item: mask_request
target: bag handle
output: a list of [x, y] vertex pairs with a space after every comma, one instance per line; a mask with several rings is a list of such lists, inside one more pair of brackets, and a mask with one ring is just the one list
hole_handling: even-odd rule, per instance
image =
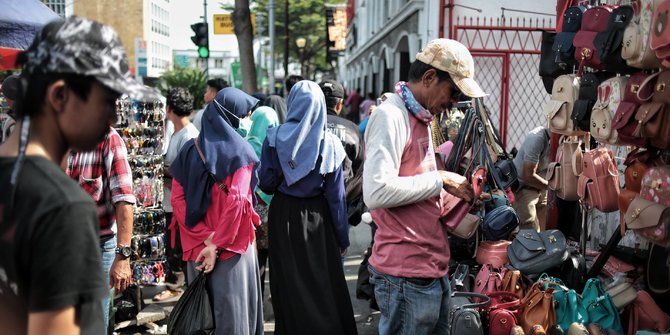
[[488, 296], [493, 300], [503, 298], [511, 298], [512, 300], [508, 302], [500, 303], [493, 303], [488, 307], [489, 311], [496, 309], [507, 309], [507, 310], [519, 307], [521, 303], [520, 298], [517, 294], [510, 292], [498, 291], [488, 293]]
[[458, 297], [462, 297], [470, 299], [473, 298], [479, 299], [480, 302], [474, 303], [464, 304], [460, 306], [454, 306], [455, 310], [464, 309], [475, 309], [484, 308], [490, 304], [491, 298], [487, 295], [469, 292], [453, 292], [451, 296], [453, 298]]
[[655, 72], [647, 77], [640, 85], [636, 93], [636, 97], [641, 101], [646, 101], [650, 100], [653, 96], [653, 90], [652, 93], [649, 97], [645, 98], [640, 97], [640, 93], [647, 84], [648, 84], [661, 73], [659, 72]]

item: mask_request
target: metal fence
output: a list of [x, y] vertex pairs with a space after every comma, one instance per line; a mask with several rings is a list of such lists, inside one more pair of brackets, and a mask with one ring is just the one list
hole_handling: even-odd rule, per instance
[[547, 123], [542, 111], [543, 106], [549, 98], [538, 73], [542, 30], [554, 30], [554, 23], [552, 19], [508, 20], [501, 18], [457, 17], [453, 28], [453, 38], [466, 45], [473, 55], [475, 62], [475, 78], [489, 95], [484, 101], [492, 112], [492, 120], [499, 128], [502, 139], [508, 150], [521, 145], [526, 133], [536, 127]]

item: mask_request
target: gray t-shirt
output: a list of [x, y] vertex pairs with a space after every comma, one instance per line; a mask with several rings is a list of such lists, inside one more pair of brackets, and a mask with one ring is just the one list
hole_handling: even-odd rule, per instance
[[541, 176], [545, 176], [548, 164], [549, 144], [550, 133], [548, 128], [540, 126], [532, 130], [527, 134], [522, 146], [518, 149], [518, 153], [514, 160], [514, 163], [517, 170], [520, 183], [523, 185], [524, 182], [522, 178], [523, 165], [524, 161], [532, 163], [538, 163], [536, 173]]
[[[185, 127], [171, 136], [164, 162], [166, 168], [168, 168], [177, 157], [183, 145], [191, 139], [198, 136], [199, 132], [193, 124], [191, 122]], [[166, 212], [173, 212], [170, 201], [171, 195], [171, 190], [164, 184], [164, 192], [163, 207]]]

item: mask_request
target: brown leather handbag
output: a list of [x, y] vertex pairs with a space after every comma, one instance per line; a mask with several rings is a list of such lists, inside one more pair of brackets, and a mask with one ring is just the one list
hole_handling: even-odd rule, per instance
[[540, 283], [536, 283], [532, 285], [528, 292], [521, 301], [520, 313], [518, 317], [520, 325], [523, 327], [526, 333], [530, 333], [532, 327], [536, 325], [540, 325], [547, 329], [552, 325], [556, 324], [556, 316], [553, 298], [553, 289], [550, 288], [545, 291], [543, 291]]
[[658, 165], [658, 152], [652, 149], [640, 151], [639, 149], [636, 149], [629, 153], [624, 162], [626, 169], [624, 170], [625, 184], [626, 189], [639, 193], [641, 189], [642, 178], [650, 167]]
[[627, 81], [623, 99], [617, 108], [612, 123], [612, 128], [617, 131], [618, 140], [620, 144], [626, 144], [640, 147], [644, 147], [648, 144], [648, 139], [633, 136], [638, 124], [634, 117], [640, 105], [650, 100], [653, 94], [656, 75], [639, 72], [632, 75]]
[[661, 149], [670, 149], [670, 70], [664, 70], [658, 74], [651, 102], [641, 105], [636, 112], [635, 119], [638, 123], [633, 135], [637, 137], [647, 138], [652, 146]]
[[503, 275], [501, 290], [507, 292], [513, 293], [521, 297], [525, 297], [526, 288], [527, 286], [523, 276], [519, 270], [510, 270], [505, 271]]
[[639, 235], [649, 240], [654, 243], [667, 247], [670, 243], [670, 234], [668, 225], [670, 222], [670, 206], [663, 205], [652, 201], [646, 200], [639, 195], [633, 200], [625, 214], [625, 220], [627, 228], [632, 229]]

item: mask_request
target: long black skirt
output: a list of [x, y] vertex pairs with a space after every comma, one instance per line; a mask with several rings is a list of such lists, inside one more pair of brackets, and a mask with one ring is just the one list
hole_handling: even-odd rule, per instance
[[342, 266], [340, 253], [336, 241], [329, 208], [324, 197], [306, 198], [297, 198], [279, 193], [274, 196], [271, 203], [268, 216], [270, 264], [270, 285], [275, 318], [275, 334], [357, 334], [351, 302]]

